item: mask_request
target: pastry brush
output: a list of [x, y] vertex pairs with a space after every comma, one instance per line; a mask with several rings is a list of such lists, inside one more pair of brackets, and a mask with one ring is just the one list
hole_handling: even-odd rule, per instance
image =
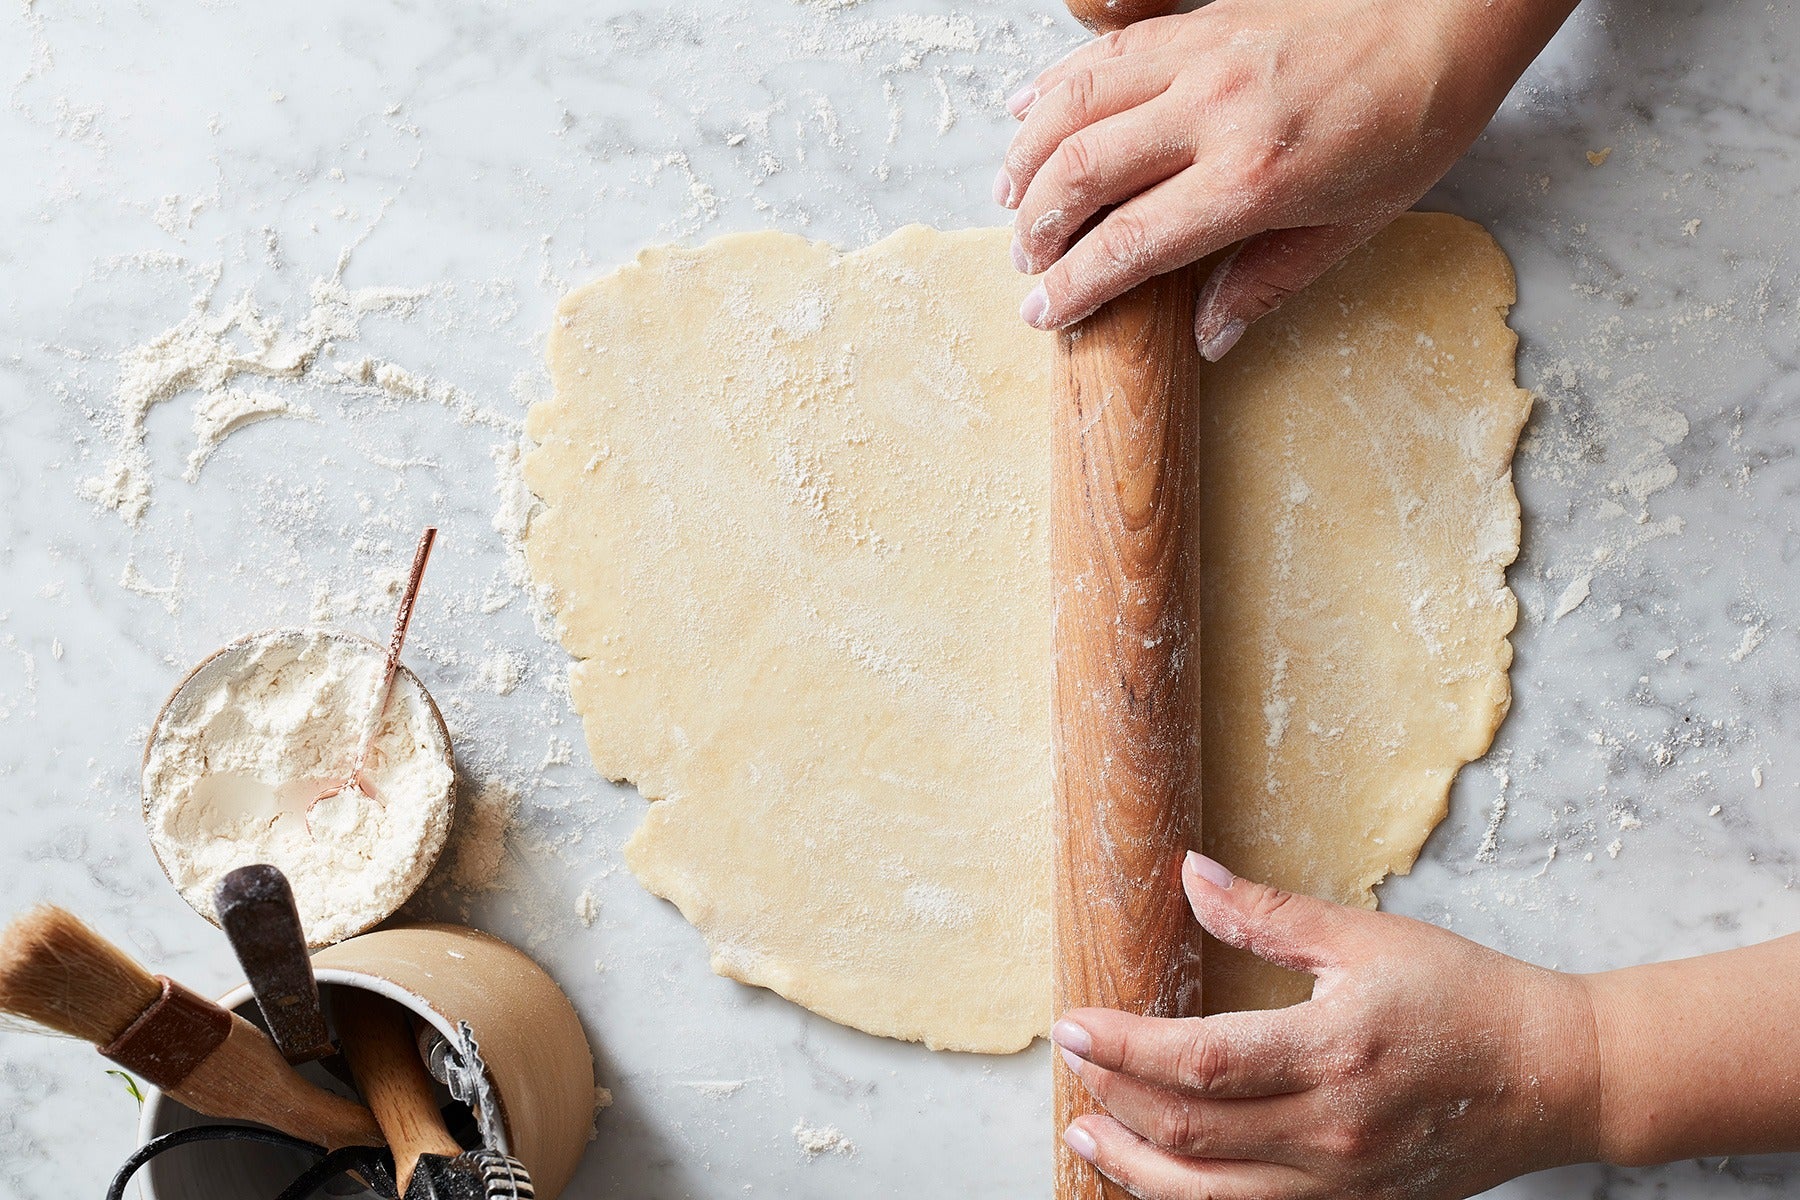
[[321, 1089], [298, 1074], [259, 1028], [164, 976], [156, 976], [62, 908], [45, 905], [29, 911], [0, 933], [0, 1010], [95, 1045], [104, 1056], [156, 1086], [191, 1109], [208, 1116], [260, 1123], [330, 1149], [384, 1145], [381, 1131], [368, 1108]]

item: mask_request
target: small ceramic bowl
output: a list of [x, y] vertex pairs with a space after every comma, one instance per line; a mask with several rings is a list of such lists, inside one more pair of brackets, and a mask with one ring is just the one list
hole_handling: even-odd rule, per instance
[[[472, 1030], [496, 1096], [505, 1145], [492, 1147], [519, 1159], [530, 1173], [538, 1200], [555, 1200], [568, 1184], [591, 1138], [595, 1108], [594, 1060], [576, 1011], [555, 982], [524, 953], [496, 938], [462, 926], [426, 924], [389, 928], [346, 940], [314, 955], [315, 969], [328, 1009], [332, 990], [347, 987], [373, 991], [404, 1006], [445, 1037], [453, 1037], [459, 1022]], [[152, 1161], [137, 1176], [143, 1200], [230, 1200], [274, 1196], [314, 1160], [266, 1145], [234, 1142], [182, 1147]], [[141, 1112], [139, 1143], [178, 1129], [214, 1122], [151, 1088]], [[241, 985], [219, 1001], [254, 1022], [260, 1019], [248, 985]], [[301, 1069], [312, 1080], [346, 1095], [349, 1090], [315, 1063]], [[375, 1194], [343, 1179], [334, 1196], [371, 1197]]]
[[[148, 789], [150, 759], [166, 720], [190, 689], [210, 684], [216, 674], [228, 670], [237, 656], [272, 639], [332, 639], [356, 645], [379, 660], [386, 656], [386, 647], [368, 638], [342, 631], [299, 627], [270, 629], [238, 638], [200, 661], [181, 679], [160, 708], [150, 730], [140, 764], [143, 780], [141, 813], [149, 830], [153, 798]], [[452, 823], [455, 787], [454, 757], [449, 732], [437, 704], [418, 677], [402, 662], [395, 671], [394, 696], [410, 693], [424, 705], [430, 719], [426, 723], [436, 750], [450, 769], [451, 782], [442, 799], [445, 820], [432, 823], [436, 834], [419, 851], [403, 887], [396, 891], [400, 898], [388, 911], [376, 914], [345, 936], [365, 933], [396, 913], [427, 878], [441, 855]], [[174, 879], [154, 838], [150, 838], [152, 849], [165, 876]], [[210, 907], [189, 903], [193, 909], [217, 927], [219, 921]], [[354, 719], [346, 721], [346, 737], [354, 736]]]

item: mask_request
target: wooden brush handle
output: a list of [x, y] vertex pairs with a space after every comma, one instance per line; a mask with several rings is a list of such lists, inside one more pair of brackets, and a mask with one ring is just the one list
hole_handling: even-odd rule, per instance
[[[1053, 727], [1056, 740], [1054, 955], [1056, 1012], [1095, 1005], [1155, 1016], [1199, 1015], [1199, 933], [1183, 897], [1180, 875], [1184, 853], [1199, 846], [1200, 745], [1198, 608], [1193, 590], [1195, 567], [1181, 529], [1189, 493], [1194, 386], [1198, 356], [1193, 333], [1195, 271], [1191, 267], [1151, 281], [1111, 302], [1058, 338], [1052, 465]], [[1059, 1136], [1073, 1118], [1099, 1110], [1074, 1075], [1057, 1060], [1055, 1071], [1055, 1195], [1058, 1200], [1126, 1200], [1127, 1195], [1069, 1150]], [[1114, 1], [1069, 4], [1076, 16], [1101, 31], [1171, 10], [1172, 3]]]
[[99, 1048], [103, 1055], [136, 1073], [188, 1107], [204, 1115], [259, 1123], [335, 1150], [346, 1146], [383, 1144], [380, 1130], [368, 1108], [321, 1089], [298, 1074], [262, 1030], [166, 977], [157, 977], [162, 994], [110, 1043]]
[[399, 1195], [405, 1196], [421, 1154], [432, 1154], [454, 1159], [464, 1148], [449, 1133], [438, 1106], [434, 1086], [420, 1058], [407, 1012], [401, 1006], [362, 989], [336, 988], [332, 1005], [338, 1039], [363, 1097], [372, 1110], [394, 1158]]
[[259, 1122], [333, 1150], [348, 1146], [382, 1146], [382, 1131], [368, 1108], [322, 1089], [301, 1077], [262, 1031], [234, 1013], [230, 1032], [218, 1050], [201, 1063], [183, 1083], [167, 1091], [189, 1107], [209, 1115]]

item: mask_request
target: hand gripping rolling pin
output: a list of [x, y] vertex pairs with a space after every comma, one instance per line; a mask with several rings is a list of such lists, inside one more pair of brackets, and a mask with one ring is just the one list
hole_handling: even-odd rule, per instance
[[[1052, 465], [1053, 723], [1056, 751], [1054, 961], [1056, 1013], [1094, 1005], [1161, 1017], [1198, 1016], [1200, 935], [1184, 900], [1180, 874], [1185, 851], [1199, 848], [1200, 759], [1198, 610], [1193, 563], [1183, 532], [1193, 441], [1192, 406], [1198, 354], [1192, 329], [1196, 271], [1188, 267], [1142, 284], [1058, 335]], [[1126, 1194], [1065, 1147], [1060, 1136], [1070, 1119], [1099, 1110], [1075, 1076], [1055, 1057], [1056, 1200], [1126, 1200]], [[1073, 15], [1101, 33], [1174, 10], [1169, 0], [1068, 0]]]

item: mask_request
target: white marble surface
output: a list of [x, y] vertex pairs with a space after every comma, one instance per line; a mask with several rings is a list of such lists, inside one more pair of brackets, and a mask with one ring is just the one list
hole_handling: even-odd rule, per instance
[[[387, 608], [368, 580], [402, 562], [420, 523], [444, 526], [411, 657], [456, 727], [466, 781], [511, 780], [524, 794], [498, 888], [472, 898], [439, 888], [418, 911], [471, 917], [531, 949], [575, 996], [616, 1097], [572, 1194], [585, 1197], [1040, 1195], [1047, 1191], [1044, 1050], [1002, 1060], [937, 1054], [864, 1037], [709, 974], [699, 937], [616, 864], [642, 802], [593, 778], [555, 682], [563, 664], [509, 583], [494, 458], [541, 379], [541, 337], [557, 294], [654, 242], [771, 226], [856, 245], [906, 222], [995, 223], [988, 187], [1009, 127], [998, 101], [1078, 33], [1051, 4], [757, 0], [742, 5], [262, 4], [14, 1], [0, 26], [0, 653], [0, 912], [48, 898], [73, 906], [159, 967], [207, 989], [233, 981], [228, 949], [158, 875], [136, 816], [135, 767], [146, 722], [185, 664], [242, 630], [311, 616], [318, 582], [344, 625], [379, 634]], [[1794, 5], [1612, 2], [1586, 4], [1474, 152], [1430, 200], [1488, 223], [1520, 267], [1523, 381], [1544, 393], [1518, 473], [1527, 515], [1514, 711], [1489, 762], [1468, 770], [1415, 875], [1387, 886], [1385, 902], [1543, 963], [1589, 969], [1728, 946], [1800, 927], [1796, 673], [1796, 267], [1800, 124], [1790, 65], [1800, 46]], [[260, 385], [312, 405], [315, 421], [273, 420], [232, 435], [193, 484], [183, 480], [193, 396], [162, 404], [147, 423], [155, 502], [136, 529], [79, 496], [112, 452], [109, 414], [124, 352], [173, 326], [209, 291], [217, 312], [243, 293], [293, 326], [346, 252], [345, 285], [429, 288], [413, 316], [370, 315], [304, 379]], [[95, 1194], [132, 1139], [133, 1103], [83, 1047], [0, 1033], [0, 1194], [27, 1199]], [[1630, 1171], [1575, 1168], [1509, 1184], [1505, 1197], [1762, 1197], [1800, 1187], [1800, 1160], [1775, 1158]], [[326, 382], [364, 354], [434, 380], [432, 397], [412, 401]], [[798, 1121], [841, 1128], [857, 1153], [806, 1160], [791, 1132]], [[1573, 581], [1592, 574], [1586, 602], [1553, 620]], [[509, 654], [524, 676], [507, 696], [493, 687]], [[575, 912], [585, 888], [600, 904], [591, 928]]]

